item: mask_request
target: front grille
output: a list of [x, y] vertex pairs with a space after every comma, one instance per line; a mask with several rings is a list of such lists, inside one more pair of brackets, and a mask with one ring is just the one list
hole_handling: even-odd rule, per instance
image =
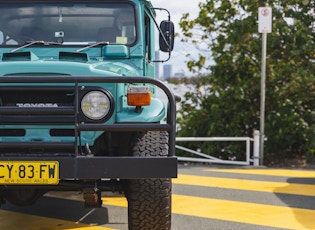
[[54, 106], [55, 104], [59, 106], [73, 106], [74, 102], [74, 89], [66, 88], [62, 87], [54, 88], [50, 87], [44, 88], [46, 87], [29, 87], [25, 88], [21, 87], [1, 87], [0, 90], [1, 106], [16, 106], [20, 105], [29, 106], [42, 106], [49, 105]]
[[0, 87], [0, 107], [1, 111], [0, 122], [2, 124], [74, 124], [75, 120], [75, 91], [74, 87], [29, 87]]

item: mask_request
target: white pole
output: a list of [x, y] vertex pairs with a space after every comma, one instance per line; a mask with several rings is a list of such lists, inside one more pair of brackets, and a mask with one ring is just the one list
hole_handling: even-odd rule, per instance
[[257, 130], [255, 130], [254, 133], [254, 138], [253, 155], [253, 163], [254, 161], [253, 165], [255, 166], [259, 166], [259, 159], [260, 143], [260, 132]]
[[267, 33], [271, 33], [272, 31], [272, 8], [267, 6], [268, 7], [259, 7], [258, 12], [258, 29], [259, 33], [262, 33], [262, 55], [261, 76], [261, 94], [260, 115], [260, 164], [263, 165], [264, 155], [264, 146], [265, 132], [264, 128], [265, 122], [265, 104], [266, 72], [266, 67], [267, 45]]
[[266, 65], [267, 45], [267, 33], [262, 33], [262, 57], [261, 76], [261, 96], [260, 115], [260, 164], [263, 165], [264, 155], [264, 145], [265, 133], [264, 129], [265, 119], [265, 98], [266, 78]]

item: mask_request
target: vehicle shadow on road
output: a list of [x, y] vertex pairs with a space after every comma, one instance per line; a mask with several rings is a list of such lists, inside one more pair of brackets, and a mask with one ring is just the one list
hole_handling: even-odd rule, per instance
[[[315, 224], [314, 220], [315, 212], [315, 178], [289, 178], [287, 180], [288, 186], [283, 187], [275, 189], [274, 193], [275, 193], [280, 200], [285, 203], [287, 207], [291, 208], [293, 215], [298, 222], [303, 228], [308, 229], [315, 229]], [[295, 191], [298, 194], [300, 189], [303, 195], [287, 194], [291, 191]]]
[[[84, 204], [82, 201], [63, 199], [62, 198], [48, 197], [44, 196], [37, 201], [34, 205], [21, 207], [13, 205], [7, 202], [7, 203], [1, 206], [1, 210], [5, 210], [11, 212], [29, 215], [39, 217], [43, 217], [52, 219], [55, 221], [60, 221], [57, 229], [69, 229], [69, 223], [74, 228], [79, 228], [85, 225], [102, 226], [100, 225], [108, 224], [109, 220], [108, 209], [104, 207], [92, 209], [93, 208], [84, 208]], [[21, 217], [11, 215], [10, 220], [6, 220], [7, 224], [6, 225], [10, 227], [10, 223], [16, 227], [17, 224], [22, 227], [19, 229], [27, 229], [25, 223], [15, 223], [21, 220]], [[64, 224], [61, 223], [66, 220], [67, 226], [62, 227]], [[47, 223], [47, 228], [44, 229], [50, 229], [49, 223]]]

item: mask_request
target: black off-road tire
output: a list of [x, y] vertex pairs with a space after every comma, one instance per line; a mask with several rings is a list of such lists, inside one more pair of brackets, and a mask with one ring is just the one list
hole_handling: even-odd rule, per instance
[[[127, 180], [127, 186], [126, 195], [128, 202], [128, 222], [129, 230], [167, 230], [171, 229], [171, 187], [172, 189], [171, 179], [137, 179], [133, 180]], [[134, 156], [166, 156], [168, 153], [168, 132], [158, 132], [148, 131], [150, 132], [139, 134], [133, 141], [131, 150]]]

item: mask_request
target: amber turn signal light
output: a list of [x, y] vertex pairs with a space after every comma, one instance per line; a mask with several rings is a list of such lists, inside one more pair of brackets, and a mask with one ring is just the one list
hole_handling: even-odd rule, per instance
[[129, 88], [128, 86], [127, 98], [127, 102], [129, 106], [146, 106], [150, 105], [151, 101], [152, 93], [151, 95], [150, 88], [147, 86], [130, 86]]

